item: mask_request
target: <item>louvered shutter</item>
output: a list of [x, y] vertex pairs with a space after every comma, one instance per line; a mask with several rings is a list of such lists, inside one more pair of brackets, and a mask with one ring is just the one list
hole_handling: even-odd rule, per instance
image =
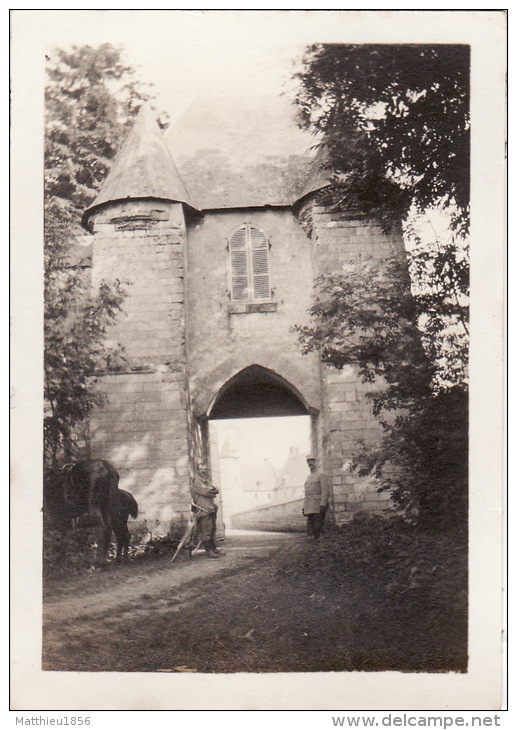
[[248, 260], [246, 234], [246, 228], [241, 228], [232, 235], [229, 246], [231, 273], [231, 295], [233, 300], [246, 300], [250, 298], [248, 278]]
[[231, 278], [231, 300], [253, 301], [269, 299], [271, 294], [269, 276], [268, 250], [269, 246], [267, 238], [259, 229], [253, 227], [246, 224], [232, 235], [229, 242], [229, 247]]
[[255, 300], [262, 299], [270, 299], [270, 293], [268, 257], [268, 242], [263, 233], [257, 229], [250, 227], [250, 233], [251, 255], [251, 272], [253, 291], [253, 296]]

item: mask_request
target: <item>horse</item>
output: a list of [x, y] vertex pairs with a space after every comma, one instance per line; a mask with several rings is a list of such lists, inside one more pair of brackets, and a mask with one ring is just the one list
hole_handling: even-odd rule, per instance
[[51, 479], [46, 481], [44, 497], [44, 509], [54, 524], [64, 531], [70, 529], [76, 521], [87, 515], [95, 527], [97, 547], [94, 566], [101, 569], [106, 568], [109, 544], [114, 531], [117, 542], [117, 560], [127, 556], [130, 537], [127, 522], [129, 515], [134, 516], [138, 515], [138, 506], [132, 495], [118, 488], [119, 476], [115, 468], [107, 461], [96, 459], [65, 465], [58, 479]]
[[130, 541], [130, 533], [127, 524], [130, 515], [135, 520], [138, 515], [138, 503], [131, 493], [119, 488], [119, 500], [122, 530], [122, 534], [116, 535], [117, 543], [116, 561], [119, 562], [122, 560], [127, 561]]

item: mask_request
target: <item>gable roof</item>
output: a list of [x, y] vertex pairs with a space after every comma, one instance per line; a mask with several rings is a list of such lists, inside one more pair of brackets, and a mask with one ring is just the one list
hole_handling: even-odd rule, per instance
[[182, 177], [201, 209], [212, 209], [263, 206], [291, 206], [307, 187], [308, 177], [313, 171], [315, 138], [296, 125], [296, 108], [285, 98], [274, 96], [251, 97], [200, 97], [195, 100], [180, 119], [167, 133], [166, 138]]
[[83, 225], [87, 226], [88, 219], [95, 210], [106, 203], [129, 198], [150, 198], [170, 200], [184, 203], [193, 209], [197, 208], [180, 175], [154, 115], [148, 105], [143, 105], [121, 150], [117, 155], [113, 165], [96, 199], [83, 215]]

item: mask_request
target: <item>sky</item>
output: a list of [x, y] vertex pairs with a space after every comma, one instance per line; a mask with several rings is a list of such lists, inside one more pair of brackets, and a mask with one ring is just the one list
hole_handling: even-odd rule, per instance
[[315, 39], [309, 13], [234, 11], [95, 11], [42, 11], [39, 16], [47, 31], [41, 34], [47, 48], [86, 44], [97, 45], [106, 42], [124, 47], [124, 59], [137, 70], [140, 80], [154, 83], [158, 102], [170, 115], [172, 120], [197, 96], [258, 95], [285, 91], [291, 84], [293, 62], [300, 59], [306, 46]]
[[289, 454], [290, 447], [296, 447], [302, 454], [307, 455], [310, 449], [310, 441], [311, 425], [309, 416], [295, 416], [291, 417], [281, 417], [246, 419], [219, 420], [211, 421], [217, 432], [220, 452], [228, 438], [231, 449], [246, 462], [261, 462], [268, 459], [277, 472], [282, 468]]
[[292, 73], [298, 68], [305, 48], [314, 42], [428, 42], [438, 37], [442, 42], [457, 39], [457, 22], [434, 23], [426, 13], [394, 11], [341, 11], [291, 10], [273, 11], [227, 10], [211, 11], [189, 10], [15, 10], [12, 19], [13, 38], [24, 36], [22, 53], [30, 60], [49, 51], [52, 46], [65, 47], [84, 44], [97, 45], [106, 42], [124, 47], [126, 61], [138, 71], [139, 79], [155, 84], [158, 104], [168, 111], [172, 122], [196, 95], [253, 95], [288, 91], [293, 88]]

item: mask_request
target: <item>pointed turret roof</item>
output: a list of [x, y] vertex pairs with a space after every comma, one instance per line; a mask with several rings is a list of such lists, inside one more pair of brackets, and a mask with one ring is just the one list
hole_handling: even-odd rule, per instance
[[123, 147], [118, 154], [98, 196], [90, 207], [84, 213], [82, 222], [85, 227], [92, 212], [107, 203], [119, 200], [150, 198], [170, 200], [183, 203], [196, 210], [197, 209], [178, 170], [153, 113], [148, 105], [144, 105], [141, 109]]
[[226, 459], [230, 458], [234, 459], [238, 459], [238, 455], [235, 448], [231, 444], [228, 435], [225, 440], [222, 448], [220, 454], [220, 459]]
[[331, 185], [332, 180], [332, 176], [326, 165], [328, 158], [328, 154], [325, 148], [320, 146], [312, 163], [308, 168], [307, 177], [304, 186], [297, 193], [296, 200], [300, 201], [307, 196]]

